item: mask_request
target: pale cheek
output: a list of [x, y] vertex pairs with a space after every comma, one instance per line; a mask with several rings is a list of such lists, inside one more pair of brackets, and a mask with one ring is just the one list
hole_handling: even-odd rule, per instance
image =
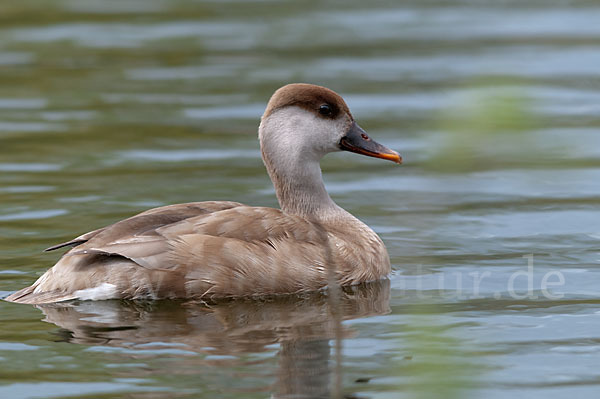
[[300, 108], [292, 107], [277, 111], [269, 116], [268, 121], [263, 121], [261, 129], [263, 145], [268, 142], [267, 146], [272, 150], [289, 152], [292, 148], [305, 155], [312, 154], [319, 158], [330, 152], [339, 151], [339, 142], [347, 129], [348, 121], [344, 118], [337, 120], [326, 119]]

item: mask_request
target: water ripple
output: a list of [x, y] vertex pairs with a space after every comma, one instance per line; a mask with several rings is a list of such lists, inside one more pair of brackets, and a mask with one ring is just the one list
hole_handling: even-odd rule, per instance
[[61, 170], [63, 166], [58, 164], [44, 163], [0, 163], [0, 171], [5, 172], [45, 172]]
[[68, 211], [63, 209], [49, 209], [51, 210], [28, 211], [4, 215], [0, 215], [0, 221], [11, 221], [24, 220], [41, 219], [50, 218], [63, 215], [68, 213]]
[[263, 113], [265, 106], [263, 103], [258, 103], [254, 104], [226, 107], [196, 108], [187, 108], [183, 110], [183, 113], [186, 117], [194, 119], [258, 119], [258, 116]]
[[34, 132], [57, 131], [62, 131], [67, 130], [66, 126], [61, 124], [57, 124], [37, 122], [4, 122], [0, 121], [0, 131], [9, 132]]
[[32, 63], [35, 59], [35, 56], [33, 54], [24, 52], [0, 52], [0, 65], [24, 65]]
[[261, 25], [236, 22], [177, 21], [170, 22], [146, 24], [104, 23], [71, 23], [59, 24], [36, 28], [16, 29], [11, 32], [14, 42], [33, 42], [44, 43], [68, 40], [75, 42], [83, 46], [103, 48], [113, 47], [117, 48], [138, 47], [149, 41], [191, 37], [200, 37], [205, 40], [211, 38], [233, 39], [242, 38], [257, 30]]
[[238, 158], [260, 158], [260, 152], [256, 150], [217, 149], [204, 149], [200, 150], [137, 150], [121, 152], [121, 156], [125, 159], [136, 160], [144, 160], [166, 162], [177, 162], [203, 160], [216, 160]]
[[0, 98], [0, 109], [36, 109], [43, 108], [47, 106], [47, 100], [42, 98]]

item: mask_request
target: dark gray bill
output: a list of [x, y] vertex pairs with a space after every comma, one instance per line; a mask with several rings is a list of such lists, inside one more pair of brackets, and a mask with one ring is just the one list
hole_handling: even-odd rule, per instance
[[396, 152], [370, 139], [370, 138], [362, 128], [355, 122], [353, 122], [350, 128], [342, 138], [339, 143], [340, 149], [368, 156], [389, 160], [399, 164], [402, 164], [402, 157]]

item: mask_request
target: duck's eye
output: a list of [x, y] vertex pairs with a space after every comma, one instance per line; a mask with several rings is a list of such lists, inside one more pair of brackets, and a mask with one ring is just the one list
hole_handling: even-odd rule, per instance
[[319, 113], [324, 116], [330, 116], [332, 115], [332, 111], [331, 107], [327, 104], [324, 104], [319, 107]]

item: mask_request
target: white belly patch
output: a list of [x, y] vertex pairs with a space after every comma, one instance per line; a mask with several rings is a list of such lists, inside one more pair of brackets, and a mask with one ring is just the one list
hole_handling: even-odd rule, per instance
[[116, 285], [108, 283], [103, 283], [96, 287], [79, 290], [75, 291], [74, 294], [76, 296], [81, 300], [100, 300], [113, 299], [118, 298], [117, 293], [117, 289]]

